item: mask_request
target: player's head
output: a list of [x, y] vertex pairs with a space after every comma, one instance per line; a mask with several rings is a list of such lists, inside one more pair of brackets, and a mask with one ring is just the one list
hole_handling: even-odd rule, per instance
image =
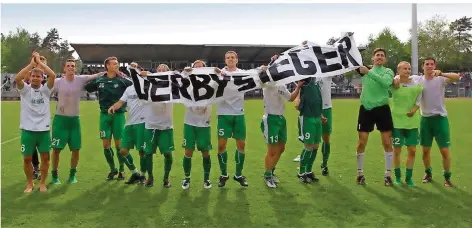
[[67, 59], [64, 64], [64, 72], [65, 74], [71, 76], [69, 75], [74, 75], [76, 70], [75, 60], [73, 59]]
[[170, 67], [169, 69], [168, 65], [164, 64], [160, 64], [157, 68], [157, 72], [163, 72], [170, 71]]
[[44, 73], [42, 69], [38, 68], [34, 68], [31, 70], [30, 79], [31, 86], [35, 87], [39, 87], [42, 84], [43, 78]]
[[386, 53], [385, 49], [381, 48], [376, 48], [373, 52], [372, 58], [372, 62], [374, 66], [380, 66], [385, 64], [386, 62]]
[[204, 61], [200, 60], [196, 60], [192, 65], [193, 69], [194, 68], [206, 67], [206, 65]]
[[402, 77], [409, 77], [411, 73], [411, 67], [410, 63], [405, 61], [401, 61], [397, 66], [397, 71], [401, 78]]
[[236, 68], [236, 67], [238, 63], [238, 54], [234, 51], [227, 51], [225, 54], [225, 63], [228, 68]]
[[436, 61], [433, 57], [429, 57], [425, 59], [424, 58], [423, 64], [423, 68], [424, 74], [429, 75], [431, 75], [433, 70], [437, 69], [436, 68]]
[[108, 57], [104, 62], [105, 70], [108, 72], [112, 72], [116, 74], [120, 73], [119, 72], [119, 63], [117, 58], [113, 56], [112, 57]]
[[136, 68], [138, 67], [138, 64], [136, 62], [132, 62], [130, 65], [131, 67]]

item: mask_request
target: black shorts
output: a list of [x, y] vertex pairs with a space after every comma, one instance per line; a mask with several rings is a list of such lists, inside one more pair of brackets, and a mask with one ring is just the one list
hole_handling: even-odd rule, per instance
[[374, 124], [380, 132], [392, 131], [394, 127], [392, 117], [391, 111], [389, 105], [385, 105], [378, 107], [376, 107], [370, 110], [366, 110], [363, 105], [361, 105], [359, 111], [357, 129], [358, 132], [372, 132], [374, 129]]

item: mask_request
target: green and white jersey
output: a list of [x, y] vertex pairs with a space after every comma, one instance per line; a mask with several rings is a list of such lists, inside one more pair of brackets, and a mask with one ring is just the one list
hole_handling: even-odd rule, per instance
[[401, 83], [399, 89], [392, 89], [392, 117], [394, 125], [394, 128], [401, 129], [412, 129], [419, 128], [420, 121], [419, 119], [420, 115], [417, 111], [412, 117], [408, 117], [407, 114], [415, 105], [420, 105], [423, 87], [419, 81], [416, 78], [412, 77], [411, 81], [408, 83]]
[[323, 107], [321, 108], [325, 109], [332, 108], [331, 88], [331, 86], [332, 80], [334, 76], [329, 76], [327, 77], [316, 77], [316, 83], [320, 86], [323, 103]]
[[285, 111], [285, 102], [290, 99], [291, 94], [288, 90], [285, 85], [281, 85], [283, 86], [267, 86], [263, 88], [263, 92], [264, 110], [265, 114], [278, 115], [283, 115]]
[[184, 119], [184, 123], [192, 126], [201, 127], [210, 127], [211, 116], [212, 112], [212, 108], [211, 104], [206, 106], [205, 106], [186, 107], [185, 115]]
[[147, 129], [152, 129], [163, 130], [172, 129], [173, 127], [172, 112], [173, 114], [173, 103], [161, 103], [145, 101], [144, 103], [145, 127]]
[[[226, 89], [226, 93], [224, 97], [224, 100], [221, 101], [216, 104], [217, 108], [217, 114], [220, 115], [244, 115], [244, 93], [239, 92], [237, 89], [233, 90], [230, 90]], [[225, 69], [227, 68], [223, 68], [221, 72], [229, 74], [235, 72], [241, 72], [242, 70], [238, 68], [236, 71], [230, 72]], [[227, 83], [229, 85], [234, 82], [232, 81], [231, 81]]]
[[126, 124], [126, 126], [144, 123], [144, 107], [143, 103], [139, 98], [134, 87], [135, 86], [128, 86], [120, 99], [120, 100], [126, 102], [127, 105], [128, 117]]
[[50, 97], [52, 89], [48, 89], [47, 85], [42, 85], [37, 89], [32, 88], [31, 85], [24, 83], [24, 87], [18, 90], [20, 94], [20, 102], [21, 106], [20, 117], [20, 129], [31, 131], [46, 131], [50, 130], [50, 122], [51, 118], [50, 107]]

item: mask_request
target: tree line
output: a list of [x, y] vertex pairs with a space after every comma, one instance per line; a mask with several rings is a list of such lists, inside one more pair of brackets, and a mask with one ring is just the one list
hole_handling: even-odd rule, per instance
[[[427, 57], [434, 57], [437, 61], [437, 65], [439, 69], [450, 71], [472, 71], [472, 17], [463, 17], [451, 22], [441, 16], [436, 15], [430, 19], [418, 23], [418, 56], [420, 61]], [[10, 31], [8, 35], [1, 34], [1, 47], [2, 73], [14, 73], [19, 71], [29, 62], [29, 58], [33, 50], [37, 51], [48, 59], [48, 63], [55, 72], [62, 72], [62, 67], [65, 60], [72, 57], [74, 50], [72, 50], [67, 40], [61, 38], [57, 29], [53, 28], [49, 30], [43, 39], [38, 33], [31, 33], [23, 28], [17, 28], [16, 31]], [[372, 51], [376, 48], [381, 47], [386, 49], [388, 61], [387, 66], [396, 72], [396, 64], [401, 61], [411, 61], [411, 37], [408, 41], [403, 42], [387, 27], [375, 35], [370, 34], [367, 44], [359, 44], [367, 49], [361, 53], [365, 65], [370, 65]], [[327, 44], [332, 44], [338, 39], [333, 37], [328, 40]], [[77, 70], [80, 71], [82, 66], [80, 59], [78, 61]], [[355, 72], [344, 75], [348, 77], [353, 76]]]

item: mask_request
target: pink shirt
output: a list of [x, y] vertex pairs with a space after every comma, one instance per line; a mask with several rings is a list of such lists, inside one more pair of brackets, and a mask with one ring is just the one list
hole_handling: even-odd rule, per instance
[[72, 81], [68, 81], [65, 77], [55, 79], [55, 85], [54, 83], [53, 93], [56, 92], [58, 93], [58, 101], [56, 107], [56, 114], [66, 116], [79, 116], [79, 107], [80, 99], [84, 92], [84, 85], [92, 78], [87, 75], [76, 75]]

